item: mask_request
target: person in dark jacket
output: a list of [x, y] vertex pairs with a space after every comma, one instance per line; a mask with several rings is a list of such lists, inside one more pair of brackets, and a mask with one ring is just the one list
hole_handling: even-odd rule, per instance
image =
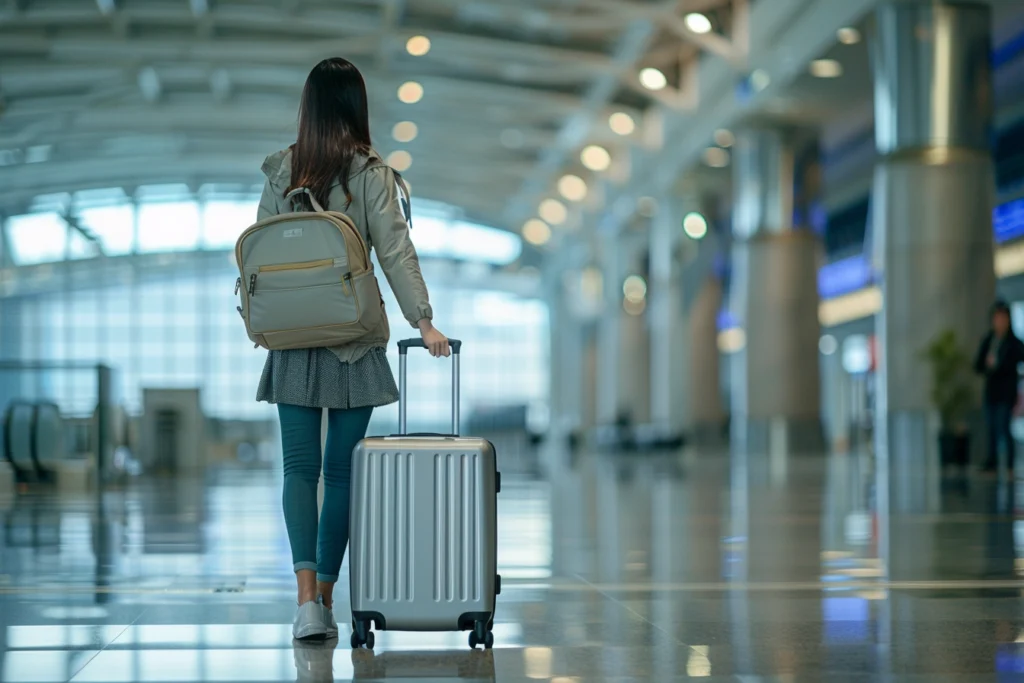
[[1011, 430], [1011, 420], [1018, 397], [1019, 371], [1018, 366], [1024, 362], [1024, 345], [1012, 331], [1010, 309], [1005, 302], [999, 301], [993, 306], [991, 315], [992, 329], [982, 340], [975, 359], [975, 370], [985, 378], [984, 399], [988, 438], [988, 454], [984, 467], [985, 471], [994, 471], [997, 467], [999, 445], [1003, 445], [1007, 454], [1007, 465], [1012, 470], [1014, 466], [1015, 445]]

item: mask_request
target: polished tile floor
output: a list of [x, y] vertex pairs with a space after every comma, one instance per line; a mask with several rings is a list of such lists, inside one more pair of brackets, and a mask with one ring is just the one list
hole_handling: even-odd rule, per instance
[[0, 503], [0, 682], [15, 683], [54, 681], [546, 681], [560, 683], [691, 680], [753, 682], [980, 681], [1024, 680], [1024, 583], [1017, 578], [1024, 532], [1019, 525], [1015, 482], [975, 478], [938, 482], [927, 506], [910, 510], [888, 501], [898, 515], [879, 514], [876, 492], [881, 479], [867, 456], [843, 455], [798, 458], [689, 453], [676, 457], [578, 455], [542, 454], [540, 478], [511, 477], [500, 497], [500, 569], [505, 579], [491, 652], [468, 651], [465, 634], [378, 634], [376, 653], [349, 651], [345, 633], [340, 642], [310, 647], [292, 644], [289, 628], [295, 602], [275, 472], [220, 470], [203, 481], [140, 481], [123, 490], [73, 497], [34, 492]]

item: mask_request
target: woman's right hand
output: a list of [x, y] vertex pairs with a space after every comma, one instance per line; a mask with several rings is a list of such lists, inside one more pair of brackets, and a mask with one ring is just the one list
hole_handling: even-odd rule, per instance
[[450, 347], [447, 337], [438, 330], [434, 328], [430, 320], [425, 319], [420, 321], [419, 326], [422, 338], [430, 355], [436, 358], [450, 356]]

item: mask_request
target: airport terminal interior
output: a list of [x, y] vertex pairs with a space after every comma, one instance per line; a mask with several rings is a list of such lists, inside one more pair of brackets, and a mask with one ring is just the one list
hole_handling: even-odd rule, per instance
[[[175, 681], [544, 681], [555, 683], [703, 680], [742, 683], [1024, 681], [1024, 467], [1014, 469], [1014, 443], [1024, 440], [1018, 366], [1000, 361], [1024, 334], [1024, 3], [1019, 0], [0, 0], [0, 683]], [[296, 142], [299, 101], [310, 69], [330, 56], [349, 59], [365, 76], [374, 148], [411, 191], [411, 230], [439, 330], [460, 341], [459, 433], [490, 440], [497, 452], [497, 569], [491, 642], [471, 648], [470, 632], [374, 628], [375, 643], [353, 648], [348, 552], [338, 580], [336, 639], [293, 640], [296, 584], [282, 506], [283, 454], [277, 406], [255, 400], [267, 353], [248, 337], [236, 241], [257, 219], [265, 157]], [[407, 429], [448, 435], [454, 361], [408, 351]], [[380, 290], [392, 333], [386, 360], [399, 373], [398, 339], [416, 336], [383, 276]], [[393, 404], [373, 410], [369, 435], [397, 434], [400, 410]], [[466, 567], [486, 550], [448, 538], [443, 549]], [[436, 543], [433, 557], [410, 563], [416, 575], [442, 570]], [[439, 491], [445, 477], [424, 467], [419, 491]], [[997, 365], [1009, 389], [993, 398]]]

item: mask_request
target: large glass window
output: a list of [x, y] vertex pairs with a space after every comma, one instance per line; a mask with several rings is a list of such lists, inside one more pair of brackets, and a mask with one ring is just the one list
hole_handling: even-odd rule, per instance
[[[117, 392], [131, 412], [139, 412], [144, 387], [198, 387], [208, 416], [237, 419], [273, 417], [274, 407], [254, 401], [266, 354], [248, 341], [232, 292], [237, 272], [228, 254], [240, 233], [256, 220], [257, 197], [249, 187], [204, 187], [198, 200], [182, 185], [140, 187], [135, 205], [118, 189], [39, 197], [29, 214], [10, 218], [6, 224], [16, 264], [30, 265], [98, 255], [94, 244], [63, 220], [65, 207], [72, 206], [73, 220], [100, 245], [107, 256], [125, 255], [125, 260], [89, 260], [76, 265], [77, 277], [66, 277], [58, 267], [53, 270], [54, 290], [44, 294], [7, 300], [20, 314], [15, 356], [28, 360], [103, 362], [116, 368]], [[476, 407], [529, 404], [546, 400], [548, 312], [542, 302], [502, 292], [471, 290], [432, 280], [426, 275], [438, 328], [464, 341], [462, 411], [467, 418]], [[411, 235], [424, 262], [437, 258], [501, 265], [518, 258], [522, 245], [517, 235], [463, 221], [450, 209], [422, 201], [417, 208]], [[409, 426], [413, 429], [446, 429], [450, 416], [451, 364], [414, 353], [409, 358]], [[56, 377], [46, 389], [67, 413], [90, 413], [94, 396], [70, 379]], [[381, 272], [377, 270], [394, 339], [419, 334], [404, 318]], [[389, 432], [397, 428], [397, 408], [390, 406], [376, 410], [370, 431]], [[127, 268], [131, 253], [163, 252], [160, 274], [148, 271], [144, 261]], [[397, 372], [398, 359], [394, 344], [389, 347], [389, 361]], [[167, 252], [194, 252], [195, 258], [178, 257]]]

